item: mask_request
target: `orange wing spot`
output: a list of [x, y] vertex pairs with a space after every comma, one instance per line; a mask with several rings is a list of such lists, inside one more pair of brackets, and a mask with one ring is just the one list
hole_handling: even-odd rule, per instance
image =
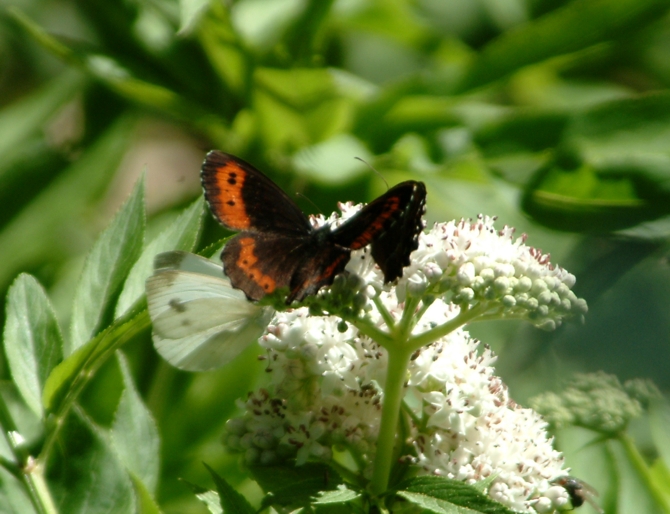
[[258, 259], [254, 252], [255, 246], [255, 242], [253, 238], [249, 237], [239, 239], [240, 251], [236, 264], [248, 277], [252, 281], [263, 289], [267, 293], [272, 293], [276, 287], [276, 281], [271, 277], [262, 273], [256, 266]]
[[220, 220], [226, 225], [237, 230], [241, 230], [249, 228], [251, 223], [242, 195], [242, 191], [246, 177], [246, 173], [235, 161], [229, 161], [223, 166], [217, 168], [214, 180], [215, 185], [218, 191], [211, 200], [216, 202], [216, 213]]
[[344, 259], [350, 257], [347, 255], [340, 255], [331, 263], [317, 279], [317, 284], [323, 280], [331, 277], [339, 265]]
[[375, 236], [384, 229], [384, 227], [388, 219], [394, 215], [400, 207], [400, 203], [398, 197], [390, 197], [386, 203], [382, 211], [379, 215], [366, 229], [359, 237], [354, 240], [350, 247], [353, 251], [364, 247], [371, 243]]

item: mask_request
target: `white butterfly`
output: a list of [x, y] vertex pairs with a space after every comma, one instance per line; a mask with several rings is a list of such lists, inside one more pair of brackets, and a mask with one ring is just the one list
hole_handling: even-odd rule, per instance
[[145, 281], [149, 315], [153, 323], [153, 337], [154, 345], [159, 354], [171, 364], [181, 369], [192, 371], [202, 371], [219, 367], [231, 361], [247, 347], [262, 335], [274, 312], [271, 307], [260, 307], [248, 300], [243, 292], [233, 288], [229, 280], [223, 273], [222, 267], [202, 257], [182, 251], [172, 251], [157, 255], [154, 262], [154, 274]]

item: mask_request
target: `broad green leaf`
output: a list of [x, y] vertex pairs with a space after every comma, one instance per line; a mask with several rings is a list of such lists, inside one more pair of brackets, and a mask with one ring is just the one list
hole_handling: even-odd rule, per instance
[[4, 333], [5, 351], [14, 382], [29, 407], [40, 417], [43, 413], [41, 398], [44, 385], [53, 368], [59, 363], [62, 357], [63, 339], [51, 304], [41, 285], [31, 275], [21, 274], [14, 282], [8, 291], [7, 315]]
[[123, 289], [116, 304], [115, 317], [119, 317], [129, 309], [144, 293], [146, 279], [153, 273], [153, 262], [156, 255], [169, 250], [180, 250], [189, 251], [193, 249], [198, 237], [202, 219], [203, 201], [200, 197], [176, 219], [174, 223], [149, 243], [133, 266], [124, 284]]
[[40, 262], [48, 257], [52, 259], [57, 256], [70, 254], [71, 232], [81, 230], [82, 217], [87, 206], [96, 200], [115, 172], [125, 151], [131, 135], [133, 124], [129, 118], [123, 118], [106, 131], [83, 155], [57, 178], [13, 219], [0, 233], [0, 252], [3, 264], [0, 268], [0, 286], [8, 281], [20, 270]]
[[13, 170], [6, 165], [13, 160], [19, 150], [25, 143], [28, 138], [42, 131], [47, 120], [69, 101], [80, 91], [85, 82], [82, 73], [70, 71], [64, 73], [30, 94], [0, 110], [0, 153], [3, 157], [0, 167], [0, 176]]
[[670, 94], [662, 92], [608, 102], [587, 111], [575, 115], [567, 126], [564, 144], [582, 160], [609, 178], [622, 175], [648, 180], [654, 189], [649, 196], [649, 201], [662, 192], [667, 196], [670, 192], [670, 150], [666, 144], [670, 133]]
[[512, 510], [493, 500], [474, 487], [463, 482], [432, 476], [419, 476], [400, 484], [397, 494], [433, 512], [448, 514], [468, 512], [480, 512], [490, 514], [513, 514]]
[[219, 497], [221, 507], [226, 514], [254, 514], [255, 510], [243, 496], [239, 493], [222, 478], [210, 467], [206, 464], [204, 464], [207, 469], [210, 473], [216, 485]]
[[200, 18], [209, 6], [211, 0], [179, 0], [180, 8], [180, 23], [179, 34], [184, 35], [190, 33], [195, 27]]
[[112, 448], [108, 431], [96, 425], [81, 411], [77, 411], [69, 417], [59, 440], [59, 473], [51, 481], [60, 513], [75, 514], [106, 513], [113, 514], [136, 514], [135, 497], [132, 481]]
[[69, 344], [66, 344], [64, 354], [69, 355], [88, 341], [100, 330], [100, 326], [110, 302], [141, 251], [143, 243], [145, 226], [144, 195], [144, 177], [138, 183], [130, 197], [112, 221], [108, 228], [98, 238], [88, 256], [75, 293]]
[[664, 399], [658, 399], [651, 402], [649, 410], [649, 419], [652, 436], [659, 456], [667, 469], [670, 470], [670, 403]]
[[441, 500], [432, 496], [406, 491], [400, 491], [397, 495], [421, 508], [423, 512], [429, 512], [437, 514], [476, 514], [482, 512], [475, 509], [459, 506], [444, 500]]
[[656, 20], [666, 12], [670, 5], [666, 0], [574, 0], [544, 16], [506, 32], [487, 46], [473, 62], [471, 67], [458, 89], [463, 91], [481, 86], [504, 77], [525, 66], [543, 61], [553, 57], [578, 51], [602, 42], [607, 42], [620, 36], [628, 30], [641, 27]]
[[147, 329], [150, 325], [148, 313], [144, 310], [138, 314], [130, 312], [115, 322], [87, 343], [79, 348], [56, 367], [49, 376], [45, 385], [42, 400], [45, 409], [49, 412], [57, 412], [61, 414], [70, 407], [83, 387], [98, 367], [114, 354], [114, 351]]
[[250, 469], [252, 476], [266, 493], [273, 493], [264, 499], [263, 505], [302, 506], [308, 505], [315, 496], [324, 491], [333, 490], [342, 483], [342, 478], [326, 465], [313, 463], [308, 463], [301, 466], [291, 468], [275, 466], [257, 466]]
[[129, 71], [112, 58], [106, 55], [78, 52], [74, 51], [53, 37], [16, 7], [8, 8], [10, 14], [39, 44], [65, 62], [82, 70], [116, 93], [132, 102], [170, 114], [182, 120], [195, 124], [202, 130], [209, 133], [213, 139], [222, 138], [230, 138], [231, 134], [223, 121], [168, 88], [135, 78]]
[[336, 490], [322, 492], [317, 495], [317, 499], [312, 502], [313, 505], [342, 504], [349, 502], [361, 496], [359, 493], [353, 490], [349, 489], [343, 484], [340, 484]]
[[117, 351], [117, 357], [123, 378], [124, 390], [121, 396], [111, 429], [111, 436], [113, 448], [128, 471], [144, 483], [148, 491], [154, 492], [158, 483], [160, 444], [158, 430], [154, 420], [138, 394], [129, 371], [127, 363], [122, 354]]
[[27, 514], [32, 514], [36, 512], [30, 500], [25, 492], [23, 485], [17, 480], [15, 476], [9, 473], [4, 467], [0, 467], [0, 512], [6, 513]]
[[565, 169], [558, 166], [553, 166], [541, 170], [531, 182], [525, 193], [522, 204], [525, 211], [537, 220], [552, 228], [572, 231], [601, 232], [624, 229], [653, 216], [654, 212], [650, 205], [636, 195], [634, 184], [630, 177], [622, 176], [610, 179], [603, 178], [598, 172], [588, 165], [583, 165], [575, 169]]

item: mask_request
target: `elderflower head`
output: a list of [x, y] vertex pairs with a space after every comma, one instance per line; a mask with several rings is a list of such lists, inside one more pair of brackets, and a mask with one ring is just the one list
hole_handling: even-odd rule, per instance
[[[490, 478], [488, 496], [520, 512], [543, 513], [571, 508], [567, 490], [553, 483], [567, 474], [561, 454], [553, 449], [546, 424], [534, 410], [522, 408], [509, 399], [506, 387], [494, 372], [495, 356], [464, 330], [459, 322], [467, 312], [467, 320], [520, 317], [546, 328], [556, 327], [567, 316], [581, 317], [587, 306], [570, 291], [575, 277], [550, 264], [548, 257], [524, 244], [524, 238], [512, 240], [512, 229], [494, 230], [492, 218], [481, 217], [475, 222], [441, 223], [419, 237], [419, 245], [397, 285], [383, 284], [383, 276], [366, 251], [353, 252], [347, 268], [350, 278], [339, 277], [331, 288], [321, 291], [309, 306], [277, 313], [259, 342], [265, 350], [269, 383], [240, 404], [245, 414], [228, 422], [225, 443], [232, 451], [242, 452], [249, 463], [270, 464], [293, 458], [298, 465], [311, 460], [329, 461], [348, 451], [362, 476], [370, 479], [379, 436], [385, 385], [394, 377], [387, 377], [388, 349], [366, 335], [365, 326], [389, 334], [408, 317], [404, 308], [413, 305], [408, 342], [420, 341], [401, 380], [407, 421], [401, 441], [406, 441], [403, 460], [412, 463], [417, 473], [434, 474], [471, 483]], [[344, 204], [343, 219], [355, 214], [357, 207]], [[352, 301], [343, 307], [343, 297]], [[447, 332], [439, 330], [455, 323]]]

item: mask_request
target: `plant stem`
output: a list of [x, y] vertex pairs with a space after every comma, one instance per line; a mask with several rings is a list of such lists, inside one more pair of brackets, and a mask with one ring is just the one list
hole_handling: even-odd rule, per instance
[[406, 344], [399, 344], [397, 340], [393, 347], [388, 348], [388, 365], [383, 402], [380, 428], [377, 443], [371, 487], [373, 494], [378, 496], [386, 491], [391, 470], [395, 444], [400, 409], [403, 398], [403, 392], [407, 369], [411, 353], [407, 351]]
[[657, 504], [663, 508], [666, 514], [670, 514], [670, 505], [664, 492], [660, 490], [649, 469], [644, 459], [630, 436], [622, 432], [618, 438], [622, 444], [630, 460], [633, 464], [644, 480], [647, 487]]

